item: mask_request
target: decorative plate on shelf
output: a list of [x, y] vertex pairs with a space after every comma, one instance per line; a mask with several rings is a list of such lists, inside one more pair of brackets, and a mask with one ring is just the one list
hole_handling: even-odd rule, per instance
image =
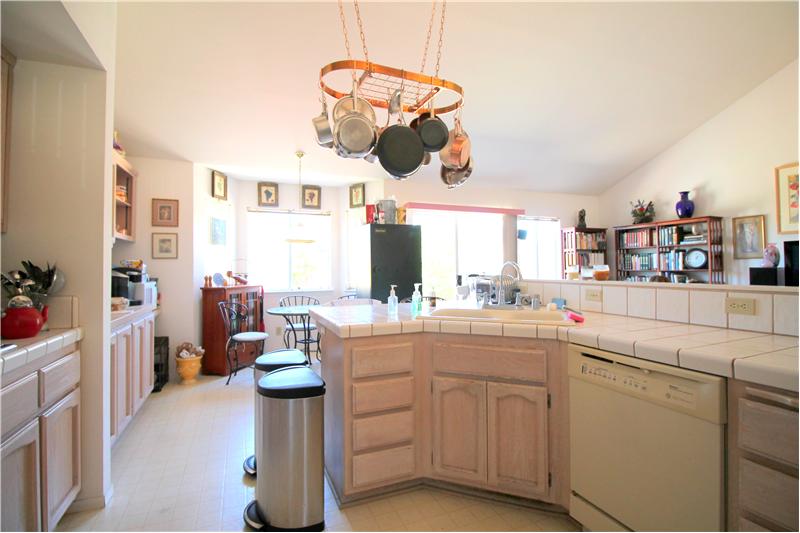
[[708, 255], [706, 251], [702, 249], [698, 248], [694, 248], [687, 251], [685, 258], [685, 263], [689, 268], [696, 269], [701, 269], [706, 267], [708, 260]]

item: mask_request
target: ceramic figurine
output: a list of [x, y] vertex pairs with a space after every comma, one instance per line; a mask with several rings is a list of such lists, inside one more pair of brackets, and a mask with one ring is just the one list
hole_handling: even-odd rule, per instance
[[581, 209], [578, 213], [578, 221], [576, 227], [578, 229], [586, 229], [586, 226], [587, 228], [585, 217], [586, 219], [586, 213], [585, 209]]
[[778, 266], [780, 262], [781, 255], [779, 249], [775, 243], [770, 243], [764, 248], [763, 255], [761, 267], [773, 268]]

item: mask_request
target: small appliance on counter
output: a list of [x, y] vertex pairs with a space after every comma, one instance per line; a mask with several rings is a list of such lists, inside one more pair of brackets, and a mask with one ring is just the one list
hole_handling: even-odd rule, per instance
[[130, 306], [150, 305], [154, 307], [157, 303], [157, 286], [155, 282], [150, 281], [147, 272], [147, 267], [142, 261], [136, 261], [137, 266], [124, 266], [127, 263], [131, 263], [131, 261], [122, 261], [123, 266], [118, 266], [112, 269], [112, 297], [123, 297], [128, 298]]

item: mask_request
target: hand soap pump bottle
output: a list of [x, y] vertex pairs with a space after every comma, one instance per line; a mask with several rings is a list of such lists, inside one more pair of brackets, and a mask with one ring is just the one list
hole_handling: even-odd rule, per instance
[[412, 293], [411, 306], [412, 316], [414, 317], [418, 316], [421, 312], [421, 308], [422, 298], [420, 290], [419, 290], [421, 283], [414, 283], [415, 288], [413, 294]]
[[395, 292], [396, 285], [390, 285], [390, 294], [387, 300], [388, 308], [388, 313], [390, 317], [396, 318], [398, 314], [398, 299]]

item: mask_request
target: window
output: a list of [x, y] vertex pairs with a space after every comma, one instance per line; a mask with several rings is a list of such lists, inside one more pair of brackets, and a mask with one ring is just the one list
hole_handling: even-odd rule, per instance
[[[539, 217], [521, 217], [517, 219], [518, 238], [517, 245], [517, 254], [521, 272], [525, 279], [561, 279], [561, 262], [560, 221], [556, 219]], [[525, 235], [524, 239], [518, 237]]]
[[457, 274], [465, 277], [470, 274], [497, 273], [503, 264], [503, 215], [491, 213], [431, 210], [427, 209], [410, 209], [408, 213], [408, 222], [422, 227], [422, 279], [424, 294], [429, 294], [433, 288], [437, 295], [446, 299], [454, 299]]
[[[291, 290], [329, 290], [332, 285], [332, 223], [329, 215], [253, 211], [247, 213], [247, 253], [248, 269], [254, 283], [263, 285], [265, 290], [276, 292]], [[301, 236], [313, 239], [313, 242], [287, 242], [289, 236]]]

